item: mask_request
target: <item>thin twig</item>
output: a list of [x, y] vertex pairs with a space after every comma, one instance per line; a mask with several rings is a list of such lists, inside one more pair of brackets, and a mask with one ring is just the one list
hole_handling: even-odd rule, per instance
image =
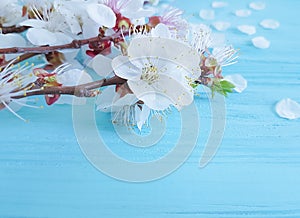
[[44, 53], [48, 53], [54, 51], [66, 49], [77, 49], [81, 48], [81, 46], [91, 43], [109, 41], [113, 41], [117, 38], [120, 37], [120, 33], [118, 32], [110, 36], [104, 36], [106, 37], [99, 36], [86, 39], [78, 40], [74, 40], [70, 43], [62, 45], [53, 46], [49, 46], [29, 47], [18, 47], [4, 48], [0, 49], [0, 54], [4, 54], [21, 53], [37, 53], [41, 54]]
[[13, 97], [13, 98], [18, 99], [27, 97], [31, 96], [42, 95], [53, 95], [57, 94], [64, 95], [73, 95], [79, 97], [95, 97], [94, 90], [99, 88], [102, 87], [112, 85], [122, 84], [126, 82], [126, 80], [116, 76], [113, 77], [108, 79], [104, 79], [85, 84], [74, 86], [49, 87], [40, 88], [38, 89], [35, 88], [32, 90], [25, 91], [24, 94], [18, 95]]
[[10, 26], [8, 27], [0, 27], [0, 29], [2, 34], [15, 33], [21, 33], [25, 31], [30, 27], [26, 26]]

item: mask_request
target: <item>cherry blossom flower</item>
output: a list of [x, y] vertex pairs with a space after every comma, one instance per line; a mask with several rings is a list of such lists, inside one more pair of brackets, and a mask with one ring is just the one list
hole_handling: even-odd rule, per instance
[[102, 26], [104, 26], [110, 28], [114, 27], [116, 24], [116, 16], [112, 9], [108, 6], [104, 4], [95, 3], [91, 3], [86, 6], [87, 12], [89, 16], [92, 20], [98, 24], [98, 28]]
[[[139, 100], [143, 101], [145, 105], [151, 109], [160, 111], [165, 110], [172, 105], [179, 109], [190, 104], [193, 100], [193, 93], [187, 78], [191, 79], [195, 79], [200, 75], [199, 66], [199, 57], [196, 51], [195, 51], [186, 45], [174, 40], [148, 37], [141, 38], [136, 38], [131, 41], [128, 50], [128, 56], [119, 56], [113, 59], [112, 66], [116, 75], [129, 81], [127, 81], [129, 87]], [[176, 54], [173, 52], [176, 48]]]
[[28, 9], [29, 9], [34, 6], [35, 8], [39, 9], [46, 8], [50, 9], [53, 5], [53, 0], [22, 0], [20, 1], [22, 5]]
[[11, 26], [18, 24], [22, 19], [23, 21], [22, 7], [19, 3], [18, 5], [18, 0], [3, 0], [1, 1], [0, 16], [0, 27]]
[[[144, 105], [138, 104], [138, 100], [134, 94], [128, 93], [124, 94], [122, 89], [128, 89], [126, 83], [116, 90], [116, 87], [107, 87], [98, 97], [96, 101], [97, 109], [104, 112], [110, 112], [114, 114], [112, 119], [113, 123], [122, 124], [122, 125], [131, 126], [137, 125], [140, 130], [143, 124], [145, 123], [149, 115], [148, 113], [144, 116], [139, 116], [138, 111], [146, 111], [148, 107]], [[150, 114], [150, 109], [149, 112]]]
[[69, 27], [66, 21], [64, 16], [56, 11], [52, 11], [47, 9], [48, 8], [43, 8], [42, 12], [36, 8], [32, 6], [32, 11], [34, 14], [36, 19], [29, 19], [20, 23], [20, 25], [30, 26], [31, 28], [27, 31], [26, 35], [28, 40], [34, 45], [39, 45], [37, 46], [46, 45], [57, 45], [61, 44], [70, 43], [73, 39], [71, 36]]
[[143, 8], [144, 4], [144, 0], [102, 0], [101, 2], [109, 7], [113, 10], [115, 14], [119, 14], [130, 19], [139, 19], [139, 18], [151, 16], [153, 13], [153, 11], [151, 10], [147, 10]]
[[[38, 68], [34, 69], [34, 73], [39, 79], [38, 78], [38, 83], [43, 87], [58, 86], [73, 86], [91, 82], [93, 81], [91, 77], [86, 71], [77, 69], [72, 69], [66, 70], [71, 66], [67, 63], [65, 63], [54, 70], [50, 72], [46, 71], [42, 68]], [[56, 95], [46, 95], [45, 98], [48, 105], [50, 105], [54, 103], [65, 104], [71, 104], [73, 103], [73, 99], [78, 97], [68, 96], [62, 96], [58, 94], [54, 94]], [[78, 98], [75, 102], [78, 104], [84, 103], [85, 101], [83, 98], [82, 101], [78, 101]]]
[[173, 38], [177, 38], [181, 39], [186, 40], [187, 35], [189, 26], [187, 21], [186, 20], [182, 18], [183, 13], [184, 12], [176, 8], [170, 8], [170, 7], [163, 11], [162, 15], [158, 16], [153, 16], [149, 18], [149, 25], [153, 27], [160, 23], [164, 24], [168, 27], [171, 32]]
[[192, 27], [191, 36], [191, 46], [195, 48], [198, 52], [201, 57], [201, 62], [200, 66], [202, 71], [201, 76], [205, 76], [212, 75], [217, 78], [222, 78], [222, 67], [230, 65], [236, 63], [237, 56], [237, 52], [232, 46], [224, 45], [221, 46], [212, 44], [213, 39], [212, 32], [210, 28], [204, 25], [198, 25]]
[[104, 112], [109, 112], [113, 113], [112, 119], [113, 123], [120, 124], [128, 126], [137, 126], [140, 131], [142, 129], [143, 125], [147, 123], [151, 114], [151, 109], [146, 105], [142, 103], [137, 99], [135, 95], [131, 93], [128, 87], [128, 83], [126, 83], [116, 90], [114, 87], [109, 87], [104, 90], [98, 97], [96, 101], [97, 109]]
[[85, 7], [86, 3], [82, 1], [73, 0], [65, 1], [59, 1], [59, 0], [53, 2], [53, 9], [64, 16], [65, 17], [65, 21], [70, 29], [71, 33], [77, 35], [83, 32], [83, 23], [85, 23], [88, 18], [87, 19], [88, 16]]
[[211, 48], [212, 38], [212, 31], [208, 26], [201, 24], [199, 25], [192, 25], [191, 28], [190, 35], [191, 33], [190, 39], [191, 37], [191, 46], [195, 48], [198, 52], [199, 54], [203, 54], [210, 46]]
[[0, 109], [6, 108], [16, 116], [21, 119], [25, 121], [26, 120], [19, 115], [10, 107], [10, 103], [15, 103], [24, 106], [34, 107], [35, 106], [24, 105], [21, 100], [13, 98], [14, 96], [25, 95], [25, 91], [29, 89], [36, 80], [37, 78], [34, 74], [30, 73], [28, 73], [28, 70], [32, 68], [32, 66], [25, 65], [21, 67], [16, 66], [12, 66], [12, 64], [10, 64], [0, 72]]
[[[170, 106], [174, 106], [179, 110], [192, 102], [194, 93], [192, 88], [188, 82], [199, 77], [200, 71], [199, 66], [200, 58], [195, 50], [191, 49], [188, 45], [169, 38], [159, 37], [160, 33], [164, 36], [169, 30], [161, 23], [154, 32], [147, 35], [142, 35], [133, 39], [130, 43], [128, 49], [128, 56], [119, 56], [113, 59], [111, 66], [110, 64], [111, 60], [101, 55], [97, 55], [91, 64], [96, 72], [102, 76], [107, 76], [109, 72], [113, 71], [118, 76], [128, 80], [122, 87], [112, 88], [106, 88], [98, 98], [98, 109], [104, 111], [109, 111], [115, 113], [113, 121], [128, 125], [137, 125], [140, 130], [147, 121], [149, 117], [156, 111], [158, 113], [168, 109]], [[176, 54], [170, 52], [176, 49]]]
[[[183, 11], [170, 7], [163, 2], [158, 10], [153, 7], [158, 4], [160, 0], [27, 0], [4, 0], [0, 12], [0, 27], [17, 26], [3, 29], [5, 34], [0, 33], [0, 47], [7, 53], [23, 50], [9, 47], [25, 47], [28, 42], [36, 46], [42, 46], [33, 49], [44, 54], [38, 57], [39, 61], [45, 60], [43, 67], [35, 68], [31, 74], [28, 67], [13, 67], [9, 64], [0, 74], [0, 109], [6, 108], [19, 117], [12, 108], [11, 103], [16, 102], [20, 105], [24, 104], [16, 99], [25, 94], [32, 95], [41, 94], [45, 95], [46, 103], [50, 105], [54, 103], [73, 103], [74, 97], [79, 104], [77, 97], [69, 96], [62, 96], [58, 93], [78, 94], [65, 86], [75, 86], [85, 83], [90, 87], [92, 79], [88, 73], [82, 70], [82, 66], [76, 60], [78, 56], [84, 63], [93, 68], [96, 73], [103, 77], [116, 76], [108, 82], [99, 81], [92, 83], [92, 87], [99, 87], [113, 83], [115, 86], [109, 87], [103, 90], [97, 101], [97, 110], [114, 112], [113, 121], [129, 125], [135, 125], [141, 130], [152, 115], [163, 114], [172, 107], [180, 110], [193, 102], [196, 85], [201, 84], [211, 87], [211, 90], [225, 95], [234, 89], [238, 92], [242, 92], [247, 85], [247, 81], [238, 74], [223, 77], [222, 72], [223, 67], [236, 63], [237, 51], [231, 46], [217, 44], [210, 28], [204, 25], [189, 25], [183, 17]], [[11, 59], [15, 57], [10, 54], [0, 54], [0, 64], [6, 66], [6, 59]], [[65, 49], [74, 38], [78, 40], [72, 47], [80, 48], [82, 53], [78, 53], [79, 49]], [[25, 31], [23, 34], [9, 34], [10, 30]], [[100, 92], [94, 89], [88, 97], [93, 97]], [[24, 53], [30, 52], [32, 48], [25, 48]], [[23, 55], [21, 60], [33, 55]], [[65, 63], [70, 62], [72, 67]]]

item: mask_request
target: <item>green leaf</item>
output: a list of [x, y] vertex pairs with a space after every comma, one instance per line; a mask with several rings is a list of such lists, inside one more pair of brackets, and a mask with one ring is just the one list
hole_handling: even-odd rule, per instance
[[214, 97], [214, 95], [216, 92], [220, 94], [225, 96], [226, 98], [228, 95], [228, 93], [232, 93], [234, 88], [236, 87], [231, 83], [229, 81], [217, 79], [214, 79], [213, 82], [213, 84], [211, 88], [212, 92], [212, 97]]
[[194, 82], [189, 84], [193, 89], [196, 89], [197, 88], [199, 84]]

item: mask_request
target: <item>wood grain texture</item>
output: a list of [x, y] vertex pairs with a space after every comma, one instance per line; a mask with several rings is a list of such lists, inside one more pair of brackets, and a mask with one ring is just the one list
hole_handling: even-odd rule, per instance
[[[77, 143], [72, 124], [72, 114], [71, 107], [57, 105], [38, 110], [23, 108], [19, 113], [31, 122], [24, 123], [5, 110], [0, 113], [0, 218], [17, 218], [116, 217], [201, 217], [205, 218], [270, 217], [282, 218], [287, 217], [300, 217], [300, 125], [299, 120], [289, 121], [278, 117], [274, 111], [274, 104], [281, 99], [288, 97], [300, 102], [300, 46], [299, 39], [300, 29], [298, 18], [300, 1], [266, 0], [267, 8], [262, 11], [256, 11], [248, 18], [237, 18], [231, 13], [237, 9], [247, 8], [250, 1], [238, 1], [230, 0], [227, 9], [217, 9], [217, 15], [231, 21], [232, 28], [226, 32], [227, 40], [240, 50], [239, 64], [226, 68], [224, 74], [241, 73], [248, 81], [248, 89], [241, 94], [232, 94], [226, 100], [227, 113], [226, 128], [223, 141], [217, 155], [207, 167], [201, 169], [197, 166], [210, 129], [209, 101], [203, 94], [195, 100], [200, 116], [200, 133], [196, 148], [183, 166], [169, 176], [153, 182], [136, 184], [118, 181], [103, 174], [93, 167], [84, 156]], [[97, 113], [97, 121], [110, 149], [122, 157], [135, 161], [149, 161], [162, 156], [170, 150], [179, 130], [177, 113], [169, 114], [167, 131], [162, 143], [148, 150], [134, 148], [125, 144], [115, 136], [109, 115]], [[264, 50], [256, 49], [251, 44], [251, 37], [239, 33], [234, 27], [239, 24], [250, 24], [257, 25], [264, 18], [274, 18], [282, 23], [278, 30], [267, 30], [257, 27], [257, 35], [263, 35], [271, 41], [271, 48]], [[206, 2], [195, 0], [188, 1], [178, 0], [173, 4], [186, 10], [187, 16], [192, 22], [203, 22], [196, 16], [190, 16], [198, 13], [201, 8], [210, 8], [211, 1]], [[43, 104], [41, 99], [37, 104]]]

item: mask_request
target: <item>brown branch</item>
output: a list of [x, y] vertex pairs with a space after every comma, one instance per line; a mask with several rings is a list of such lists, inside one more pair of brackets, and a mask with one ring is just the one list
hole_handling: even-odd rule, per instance
[[122, 34], [118, 32], [110, 36], [104, 36], [106, 37], [100, 36], [94, 37], [86, 39], [78, 40], [74, 40], [70, 43], [62, 45], [53, 46], [49, 46], [29, 47], [18, 47], [4, 48], [0, 49], [0, 54], [4, 54], [21, 53], [40, 53], [38, 54], [44, 53], [48, 53], [54, 51], [66, 49], [78, 49], [82, 46], [91, 43], [109, 41], [113, 41], [117, 38]]
[[126, 82], [126, 80], [116, 76], [113, 77], [108, 79], [104, 79], [85, 84], [74, 86], [49, 87], [46, 87], [38, 89], [35, 88], [28, 91], [25, 91], [23, 95], [14, 96], [13, 98], [18, 99], [27, 97], [31, 96], [42, 95], [53, 95], [57, 94], [64, 95], [73, 95], [79, 97], [93, 97], [95, 96], [95, 92], [94, 90], [99, 88], [102, 87], [111, 85], [122, 84]]
[[1, 27], [0, 25], [0, 27], [2, 34], [15, 33], [21, 33], [25, 31], [30, 27], [26, 26], [17, 26]]

